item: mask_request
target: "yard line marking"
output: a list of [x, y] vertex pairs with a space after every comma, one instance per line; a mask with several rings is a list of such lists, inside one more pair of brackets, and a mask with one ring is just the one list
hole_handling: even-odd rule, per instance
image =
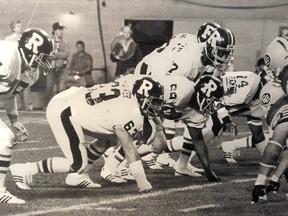
[[186, 213], [196, 211], [200, 209], [204, 209], [211, 208], [219, 207], [219, 205], [210, 204], [206, 205], [205, 205], [188, 208], [184, 209], [177, 210], [180, 212], [182, 212]]
[[[195, 190], [219, 185], [224, 183], [219, 182], [221, 183], [212, 183], [201, 185], [194, 185], [181, 188], [173, 188], [165, 190], [155, 191], [155, 192], [136, 195], [127, 195], [121, 196], [118, 198], [103, 200], [97, 203], [83, 204], [74, 205], [65, 207], [55, 207], [52, 209], [33, 211], [17, 214], [13, 214], [13, 216], [25, 216], [30, 215], [49, 214], [53, 214], [61, 212], [65, 212], [79, 210], [84, 210], [88, 208], [93, 208], [97, 209], [98, 205], [99, 206], [103, 209], [103, 205], [109, 205], [118, 203], [122, 203], [136, 200], [154, 197], [176, 192], [190, 190]], [[253, 179], [243, 179], [243, 181], [250, 181]], [[233, 181], [228, 182], [226, 183], [231, 183], [235, 182], [235, 180]]]
[[58, 146], [47, 146], [49, 147], [34, 148], [27, 148], [17, 149], [13, 150], [13, 152], [17, 152], [30, 151], [46, 150], [57, 149], [61, 147]]
[[33, 211], [17, 214], [13, 214], [13, 216], [25, 216], [30, 215], [49, 214], [54, 214], [58, 212], [65, 212], [70, 211], [81, 210], [93, 207], [95, 208], [96, 207], [105, 205], [109, 205], [117, 203], [122, 203], [136, 200], [140, 199], [149, 198], [157, 196], [164, 195], [175, 192], [189, 190], [195, 190], [200, 189], [206, 187], [212, 187], [216, 185], [223, 184], [221, 183], [209, 183], [211, 184], [198, 185], [194, 185], [181, 188], [174, 188], [162, 191], [157, 191], [155, 192], [136, 195], [128, 195], [122, 196], [118, 198], [104, 200], [97, 203], [83, 204], [74, 205], [66, 207], [56, 207], [52, 209], [41, 210], [37, 211]]

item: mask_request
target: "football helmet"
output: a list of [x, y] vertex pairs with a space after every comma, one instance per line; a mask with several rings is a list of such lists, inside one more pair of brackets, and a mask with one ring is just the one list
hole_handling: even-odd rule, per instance
[[[212, 114], [220, 107], [222, 103], [222, 99], [224, 94], [224, 90], [222, 82], [216, 77], [212, 75], [204, 75], [196, 82], [194, 88], [195, 88], [196, 100], [196, 106], [191, 105], [204, 115], [207, 115], [207, 113], [211, 115]], [[190, 102], [195, 103], [195, 100]]]
[[30, 66], [30, 67], [37, 68], [41, 71], [46, 75], [52, 67], [51, 62], [52, 58], [53, 45], [50, 36], [44, 30], [36, 28], [30, 28], [26, 30], [25, 30], [22, 35], [19, 41], [19, 45], [18, 47], [20, 51], [22, 57], [26, 63], [26, 64]]
[[211, 35], [206, 42], [205, 51], [205, 53], [208, 59], [212, 62], [213, 66], [222, 71], [227, 70], [231, 64], [234, 58], [235, 41], [235, 37], [233, 33], [228, 29], [223, 27], [221, 27], [214, 30]]
[[269, 44], [264, 55], [264, 61], [267, 67], [264, 67], [265, 70], [270, 79], [271, 79], [277, 82], [280, 82], [280, 78], [279, 76], [284, 66], [288, 64], [288, 39], [287, 39], [283, 37], [277, 37]]
[[221, 27], [218, 23], [214, 22], [207, 22], [203, 24], [199, 27], [199, 28], [197, 32], [197, 39], [199, 43], [201, 43], [206, 42], [209, 37], [210, 37], [212, 33], [216, 28], [220, 28]]
[[163, 105], [164, 95], [164, 90], [162, 85], [157, 81], [150, 77], [144, 77], [135, 81], [134, 86], [133, 84], [132, 94], [136, 97], [141, 110], [142, 111], [144, 115], [151, 119], [157, 115], [158, 115], [161, 110]]

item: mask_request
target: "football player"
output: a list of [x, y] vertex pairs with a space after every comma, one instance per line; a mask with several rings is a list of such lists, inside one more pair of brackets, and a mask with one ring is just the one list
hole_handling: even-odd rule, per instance
[[[207, 25], [205, 23], [199, 30], [197, 36], [198, 38], [202, 37], [202, 42], [204, 38], [207, 40], [202, 43], [191, 42], [190, 43], [182, 38], [189, 37], [185, 34], [181, 37], [175, 37], [172, 43], [169, 43], [157, 51], [157, 49], [143, 59], [143, 61], [139, 62], [135, 70], [135, 74], [146, 74], [154, 76], [161, 75], [179, 75], [184, 76], [193, 81], [195, 81], [205, 73], [209, 73], [218, 76], [225, 71], [231, 66], [234, 57], [233, 52], [234, 54], [235, 39], [234, 35], [229, 29], [221, 27], [212, 23]], [[214, 31], [210, 31], [215, 27]], [[178, 39], [179, 43], [176, 43]]]
[[[160, 116], [167, 119], [175, 119], [182, 120], [187, 126], [187, 131], [192, 138], [195, 145], [195, 149], [200, 159], [209, 181], [219, 181], [220, 179], [213, 172], [210, 165], [207, 149], [203, 141], [202, 128], [204, 128], [208, 116], [215, 111], [215, 104], [221, 100], [224, 91], [221, 81], [215, 77], [206, 75], [200, 78], [198, 82], [195, 84], [184, 77], [180, 76], [174, 76], [170, 77], [165, 76], [160, 79], [157, 77], [160, 82], [164, 87], [164, 104]], [[158, 135], [152, 143], [152, 151], [156, 153], [160, 153], [164, 151], [178, 151], [182, 150], [183, 140], [177, 141], [176, 146], [171, 147], [171, 142], [163, 142], [164, 135], [162, 125], [159, 128], [156, 124], [155, 130]], [[186, 165], [185, 168], [179, 167], [174, 168], [179, 175], [202, 176], [197, 173], [192, 173], [186, 170]], [[119, 161], [124, 160], [124, 156], [119, 150], [114, 159]], [[115, 161], [111, 164], [117, 164]], [[161, 138], [160, 140], [156, 139], [159, 137]], [[101, 176], [105, 178], [102, 174]]]
[[217, 73], [213, 75], [218, 75], [219, 72], [223, 72], [227, 70], [233, 61], [234, 55], [235, 38], [233, 33], [229, 29], [222, 27], [214, 29], [207, 41], [203, 43], [196, 43], [196, 41], [192, 43], [181, 43], [181, 38], [179, 43], [175, 42], [164, 47], [157, 51], [157, 49], [148, 55], [144, 57], [142, 61], [138, 63], [134, 73], [139, 75], [150, 75], [154, 76], [173, 75], [179, 75], [187, 77], [190, 81], [195, 81], [207, 71], [207, 67], [209, 67], [211, 71], [210, 73]]
[[238, 163], [234, 158], [234, 154], [235, 150], [243, 148], [257, 148], [261, 156], [267, 143], [268, 134], [265, 136], [262, 126], [262, 118], [265, 118], [266, 111], [262, 108], [260, 99], [259, 98], [259, 94], [266, 80], [262, 79], [260, 75], [250, 71], [236, 71], [232, 72], [226, 72], [224, 76], [221, 76], [225, 90], [224, 99], [225, 107], [228, 111], [231, 116], [243, 116], [247, 118], [247, 122], [252, 135], [238, 139], [222, 142], [220, 146], [224, 154], [225, 159], [229, 163]]
[[0, 41], [0, 77], [1, 75], [0, 90], [1, 94], [0, 99], [4, 104], [6, 112], [11, 123], [12, 132], [9, 127], [4, 121], [0, 120], [0, 144], [1, 142], [0, 151], [0, 203], [17, 204], [25, 203], [25, 201], [14, 196], [7, 191], [5, 185], [5, 181], [11, 160], [13, 146], [20, 142], [26, 141], [28, 138], [28, 133], [23, 124], [18, 120], [18, 113], [15, 95], [21, 93], [26, 87], [34, 84], [37, 80], [39, 76], [39, 71], [46, 73], [51, 69], [50, 59], [50, 55], [53, 49], [53, 46], [50, 37], [44, 30], [34, 28], [25, 30], [22, 35], [18, 44], [14, 42], [6, 41]]
[[[288, 59], [287, 61], [288, 54], [287, 47], [288, 43], [287, 38], [277, 37], [270, 43], [265, 52], [264, 61], [268, 68], [268, 73], [272, 81], [268, 90], [262, 94], [263, 104], [267, 106], [268, 104], [268, 113], [266, 119], [271, 131], [271, 135], [260, 162], [260, 166], [254, 188], [252, 192], [252, 205], [262, 199], [267, 199], [266, 193], [273, 191], [277, 191], [280, 185], [279, 183], [279, 179], [287, 168], [288, 166], [288, 154], [285, 147], [288, 139], [287, 127], [288, 117], [287, 111], [288, 103], [287, 93], [287, 88]], [[265, 186], [268, 176], [270, 176], [275, 167], [277, 166], [275, 173], [272, 176], [267, 186]], [[280, 86], [283, 88], [280, 91]], [[271, 94], [275, 92], [278, 94]], [[282, 153], [282, 157], [280, 158], [281, 153]]]
[[[126, 156], [129, 166], [130, 171], [135, 179], [140, 192], [150, 191], [152, 188], [151, 184], [147, 181], [143, 167], [136, 149], [133, 143], [133, 137], [137, 135], [142, 129], [144, 115], [153, 120], [161, 110], [163, 102], [163, 88], [158, 82], [151, 78], [148, 77], [139, 79], [134, 82], [132, 87], [127, 83], [112, 82], [107, 84], [96, 85], [90, 88], [74, 87], [58, 94], [49, 102], [46, 113], [48, 122], [57, 141], [65, 157], [52, 157], [39, 161], [30, 163], [16, 164], [10, 166], [10, 171], [17, 186], [22, 189], [31, 189], [30, 186], [32, 176], [38, 173], [66, 173], [71, 172], [75, 174], [68, 175], [65, 182], [69, 185], [87, 187], [102, 187], [99, 184], [93, 183], [86, 172], [88, 162], [88, 158], [98, 159], [112, 144], [119, 140]], [[96, 145], [85, 147], [85, 142], [84, 135], [88, 135], [97, 138]]]

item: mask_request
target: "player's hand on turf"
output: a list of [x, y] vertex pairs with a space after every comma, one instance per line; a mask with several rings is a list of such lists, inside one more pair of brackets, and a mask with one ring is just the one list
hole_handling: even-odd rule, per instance
[[266, 189], [264, 185], [255, 185], [253, 190], [252, 193], [252, 200], [251, 204], [254, 204], [258, 202], [260, 200], [258, 199], [267, 200]]
[[238, 138], [238, 132], [237, 127], [235, 123], [231, 121], [231, 122], [226, 123], [224, 127], [224, 129], [228, 131], [229, 133], [233, 134], [236, 139]]
[[28, 132], [24, 126], [20, 121], [16, 121], [12, 123], [12, 131], [13, 131], [16, 138], [16, 141], [21, 142], [23, 142], [27, 140], [29, 136]]
[[139, 183], [138, 184], [139, 192], [141, 193], [145, 193], [153, 191], [152, 190], [152, 186], [147, 180]]
[[207, 174], [207, 179], [211, 182], [220, 182], [221, 180], [221, 178], [217, 176], [214, 172], [210, 172], [212, 173]]
[[266, 193], [268, 194], [270, 192], [277, 193], [278, 190], [280, 186], [280, 184], [281, 183], [270, 180], [267, 185], [266, 188]]

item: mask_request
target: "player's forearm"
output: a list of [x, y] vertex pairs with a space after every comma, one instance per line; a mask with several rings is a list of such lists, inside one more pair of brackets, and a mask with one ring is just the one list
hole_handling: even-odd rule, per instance
[[18, 116], [17, 103], [16, 98], [15, 96], [11, 96], [8, 100], [5, 101], [5, 104], [4, 104], [7, 115], [11, 123], [12, 123], [18, 120]]

